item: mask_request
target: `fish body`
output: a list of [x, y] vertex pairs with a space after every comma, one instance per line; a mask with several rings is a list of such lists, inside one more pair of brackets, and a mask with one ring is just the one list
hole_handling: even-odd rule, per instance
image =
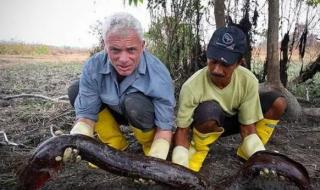
[[97, 166], [102, 169], [118, 175], [139, 178], [150, 179], [160, 183], [168, 185], [176, 189], [207, 189], [207, 182], [201, 177], [199, 173], [194, 172], [182, 166], [174, 164], [168, 161], [150, 157], [146, 157], [142, 155], [135, 155], [114, 149], [101, 143], [94, 139], [83, 135], [60, 135], [62, 136], [53, 137], [40, 144], [35, 150], [27, 165], [18, 173], [19, 189], [28, 190], [37, 190], [44, 186], [45, 182], [58, 173], [63, 167], [63, 161], [56, 161], [56, 156], [62, 156], [66, 148], [70, 147], [78, 150], [81, 158]]

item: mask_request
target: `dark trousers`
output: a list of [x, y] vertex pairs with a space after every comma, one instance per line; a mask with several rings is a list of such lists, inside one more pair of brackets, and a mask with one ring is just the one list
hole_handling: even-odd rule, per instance
[[[154, 106], [150, 98], [141, 93], [137, 92], [138, 93], [133, 93], [126, 95], [123, 102], [121, 106], [123, 114], [121, 114], [113, 110], [106, 104], [101, 104], [100, 111], [104, 109], [104, 108], [108, 108], [111, 113], [115, 119], [119, 124], [126, 125], [130, 124], [137, 128], [141, 129], [143, 131], [147, 131], [152, 129], [155, 127], [154, 122]], [[75, 81], [68, 89], [68, 94], [70, 102], [73, 107], [79, 92], [79, 81]]]
[[[199, 106], [195, 109], [193, 118], [194, 120], [192, 126], [201, 124], [207, 121], [211, 120], [215, 120], [219, 125], [223, 127], [225, 131], [222, 136], [226, 136], [238, 133], [240, 132], [240, 125], [241, 125], [238, 120], [238, 115], [230, 116], [224, 112], [218, 102], [212, 101], [205, 101], [198, 105]], [[260, 102], [263, 114], [265, 114], [271, 107], [274, 101], [279, 97], [283, 97], [279, 92], [273, 91], [269, 91], [271, 92], [264, 92], [259, 94], [260, 98]]]

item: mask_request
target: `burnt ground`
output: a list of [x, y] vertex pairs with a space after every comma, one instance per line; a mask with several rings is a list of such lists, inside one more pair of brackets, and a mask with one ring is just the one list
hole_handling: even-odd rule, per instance
[[[35, 147], [45, 140], [51, 137], [50, 128], [68, 133], [73, 124], [74, 112], [71, 106], [65, 102], [55, 102], [39, 98], [16, 98], [9, 100], [0, 100], [0, 131], [4, 131], [10, 141], [25, 145], [19, 146], [7, 145], [2, 134], [0, 134], [0, 189], [15, 189], [17, 184], [16, 173], [19, 167], [25, 163]], [[81, 70], [81, 61], [46, 61], [28, 58], [9, 59], [0, 57], [0, 98], [24, 93], [29, 94], [40, 94], [48, 97], [55, 98], [66, 95], [68, 85], [79, 77]], [[303, 164], [309, 173], [313, 188], [320, 189], [320, 131], [319, 124], [320, 118], [312, 118], [302, 117], [293, 122], [282, 121], [271, 142], [267, 145], [267, 149], [276, 150]], [[89, 168], [87, 162], [83, 161], [77, 164], [67, 164], [62, 171], [54, 179], [49, 181], [43, 189], [151, 189], [171, 189], [160, 184], [148, 185], [136, 183], [133, 179], [115, 175], [102, 170]], [[201, 172], [211, 184], [215, 184], [235, 173], [241, 167], [242, 163], [235, 155], [236, 149], [240, 141], [239, 135], [220, 138], [213, 147], [205, 162]], [[142, 150], [134, 139], [132, 134], [128, 129], [122, 128], [130, 143], [128, 151], [134, 154], [142, 154]], [[320, 107], [320, 100], [303, 105]]]

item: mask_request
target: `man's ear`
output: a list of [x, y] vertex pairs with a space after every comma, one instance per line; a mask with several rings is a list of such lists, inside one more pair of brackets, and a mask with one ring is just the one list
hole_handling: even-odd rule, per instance
[[108, 52], [108, 46], [105, 39], [103, 40], [104, 42], [103, 41], [104, 45], [104, 51], [107, 52]]
[[146, 48], [145, 47], [145, 40], [143, 40], [142, 43], [142, 49]]
[[244, 58], [242, 58], [238, 61], [237, 65], [240, 65], [247, 68], [247, 66], [246, 62]]

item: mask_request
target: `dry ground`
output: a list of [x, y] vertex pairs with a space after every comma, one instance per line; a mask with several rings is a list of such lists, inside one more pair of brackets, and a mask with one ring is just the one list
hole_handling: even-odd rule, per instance
[[[10, 141], [21, 144], [26, 146], [12, 146], [4, 144], [4, 138], [0, 136], [0, 189], [15, 189], [16, 185], [15, 173], [19, 167], [28, 157], [34, 148], [41, 142], [51, 137], [50, 126], [55, 130], [59, 129], [67, 133], [73, 124], [74, 112], [69, 103], [58, 103], [36, 98], [19, 98], [10, 100], [0, 100], [0, 130], [5, 131]], [[71, 82], [79, 77], [83, 60], [86, 56], [77, 56], [58, 59], [43, 58], [4, 56], [0, 57], [0, 97], [4, 97], [24, 93], [41, 94], [53, 98], [66, 95], [67, 89]], [[267, 147], [268, 149], [275, 150], [287, 155], [305, 166], [312, 180], [313, 189], [320, 189], [320, 131], [319, 124], [320, 118], [298, 118], [295, 122], [282, 121], [274, 137]], [[132, 179], [114, 175], [102, 170], [89, 168], [84, 161], [78, 164], [69, 164], [55, 179], [51, 181], [42, 189], [150, 189], [151, 186], [134, 183]], [[223, 137], [214, 145], [201, 171], [212, 184], [216, 183], [236, 172], [242, 164], [235, 155], [236, 149], [239, 143], [239, 136]], [[142, 154], [141, 150], [134, 139], [130, 131], [123, 129], [130, 143], [128, 151], [134, 154]], [[160, 185], [153, 185], [151, 189], [171, 189]], [[320, 108], [320, 102], [311, 102], [308, 106], [316, 104]]]

